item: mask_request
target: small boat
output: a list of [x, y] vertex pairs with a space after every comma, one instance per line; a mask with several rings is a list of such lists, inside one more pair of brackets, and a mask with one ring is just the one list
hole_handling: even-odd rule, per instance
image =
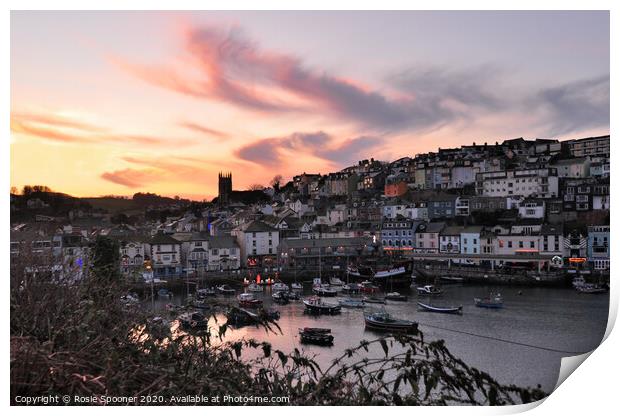
[[307, 328], [299, 329], [300, 338], [302, 343], [308, 343], [318, 345], [330, 346], [333, 345], [333, 336], [330, 329], [322, 328], [311, 328], [305, 327]]
[[277, 282], [272, 285], [272, 290], [275, 291], [288, 291], [289, 289], [288, 285], [284, 283], [280, 282]]
[[378, 291], [379, 287], [373, 284], [372, 282], [368, 281], [363, 281], [360, 285], [360, 291], [364, 293], [374, 293]]
[[196, 292], [196, 297], [199, 299], [203, 299], [207, 297], [214, 296], [216, 296], [216, 290], [213, 288], [205, 289], [207, 288], [203, 289], [198, 289]]
[[235, 293], [235, 289], [226, 284], [223, 285], [219, 286], [218, 285], [217, 290], [218, 292], [224, 295], [234, 295]]
[[242, 293], [238, 295], [239, 306], [244, 307], [257, 307], [261, 305], [262, 305], [262, 300], [257, 299], [253, 294], [249, 293]]
[[174, 294], [168, 290], [164, 288], [160, 288], [157, 293], [159, 297], [170, 297]]
[[460, 277], [446, 276], [442, 276], [441, 275], [440, 280], [446, 283], [462, 283], [464, 282], [464, 278]]
[[386, 312], [382, 311], [383, 312], [377, 312], [364, 315], [366, 328], [384, 331], [393, 331], [416, 332], [418, 326], [417, 322], [401, 319], [394, 318]]
[[344, 293], [355, 294], [360, 293], [361, 287], [359, 284], [353, 283], [349, 283], [351, 284], [345, 284], [342, 289]]
[[417, 287], [417, 291], [419, 295], [439, 296], [443, 293], [442, 289], [439, 288], [433, 285], [426, 285], [421, 287]]
[[462, 306], [454, 307], [442, 307], [434, 306], [420, 302], [418, 302], [418, 306], [423, 310], [431, 312], [451, 314], [462, 314], [462, 310], [463, 308]]
[[341, 312], [341, 306], [337, 304], [324, 303], [321, 298], [317, 296], [313, 296], [313, 297], [303, 300], [306, 310], [311, 313], [326, 314], [336, 314]]
[[313, 288], [313, 292], [315, 295], [327, 297], [334, 297], [337, 295], [337, 291], [334, 289], [329, 286], [331, 285], [326, 284], [322, 284], [320, 285], [315, 285]]
[[241, 308], [233, 307], [227, 311], [226, 315], [227, 319], [227, 323], [239, 326], [244, 325], [255, 324], [260, 322], [260, 318], [257, 313]]
[[579, 292], [577, 293], [590, 294], [597, 294], [606, 293], [608, 289], [604, 287], [599, 285], [591, 284], [585, 284], [583, 285], [578, 287], [575, 289]]
[[407, 301], [407, 296], [403, 295], [398, 292], [390, 292], [385, 295], [385, 299], [387, 300], [396, 301]]
[[194, 308], [206, 310], [211, 308], [211, 306], [203, 299], [199, 299], [201, 300], [194, 300], [191, 304], [191, 306], [196, 307]]
[[291, 289], [294, 290], [303, 290], [303, 285], [300, 283], [296, 283], [296, 282], [291, 284]]
[[359, 299], [346, 298], [339, 300], [340, 307], [341, 306], [347, 308], [362, 308], [366, 305], [364, 301]]
[[332, 277], [331, 279], [330, 277], [330, 285], [333, 286], [341, 287], [344, 286], [344, 282], [340, 279], [336, 277]]
[[587, 284], [585, 279], [583, 276], [580, 276], [573, 278], [572, 283], [573, 288], [577, 289]]
[[182, 328], [185, 329], [204, 329], [208, 328], [208, 319], [205, 318], [205, 316], [198, 312], [194, 312], [190, 313], [185, 313], [179, 316], [178, 319]]
[[503, 299], [500, 293], [494, 295], [490, 294], [490, 295], [484, 298], [474, 298], [474, 302], [477, 307], [496, 309], [503, 308]]
[[367, 297], [366, 296], [361, 299], [366, 303], [384, 304], [386, 303], [385, 299], [383, 299], [376, 297], [373, 296]]
[[246, 289], [249, 292], [263, 292], [263, 287], [255, 283], [252, 283], [248, 285]]
[[288, 292], [278, 291], [279, 292], [275, 292], [272, 296], [273, 301], [280, 304], [288, 304], [289, 302]]

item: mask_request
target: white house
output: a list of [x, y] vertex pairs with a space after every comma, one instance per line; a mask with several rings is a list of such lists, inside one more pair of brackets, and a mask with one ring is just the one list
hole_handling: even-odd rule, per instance
[[481, 254], [481, 236], [482, 226], [469, 226], [462, 229], [460, 236], [460, 250], [461, 254]]
[[523, 218], [534, 219], [543, 219], [545, 216], [545, 203], [543, 200], [535, 199], [524, 199], [520, 204], [518, 209], [519, 217]]
[[151, 264], [154, 277], [158, 278], [179, 277], [182, 273], [181, 250], [181, 242], [159, 231], [148, 243], [151, 260]]
[[251, 265], [258, 265], [262, 264], [266, 257], [276, 256], [279, 243], [279, 230], [261, 221], [255, 220], [235, 229], [231, 231], [231, 235], [234, 236], [240, 248], [240, 257], [243, 265], [248, 264], [248, 259], [251, 259]]
[[238, 270], [241, 264], [240, 259], [240, 248], [236, 241], [233, 237], [223, 236], [218, 237], [210, 237], [208, 241], [208, 269], [212, 271], [219, 271]]

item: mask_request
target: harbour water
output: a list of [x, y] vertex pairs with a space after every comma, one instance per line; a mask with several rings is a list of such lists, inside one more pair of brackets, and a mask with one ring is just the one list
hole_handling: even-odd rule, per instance
[[[392, 316], [416, 321], [427, 340], [443, 339], [451, 352], [469, 365], [487, 372], [502, 383], [534, 387], [539, 384], [549, 393], [556, 386], [562, 357], [580, 354], [596, 349], [602, 339], [607, 324], [609, 300], [608, 294], [596, 295], [579, 294], [570, 288], [534, 288], [453, 284], [443, 286], [444, 294], [432, 301], [435, 306], [463, 306], [463, 315], [450, 315], [420, 311], [417, 305], [419, 298], [414, 289], [401, 291], [409, 297], [406, 302], [388, 301], [384, 307]], [[236, 340], [244, 337], [270, 342], [274, 349], [290, 352], [296, 347], [314, 358], [324, 369], [347, 348], [358, 346], [361, 340], [372, 340], [382, 335], [365, 329], [362, 309], [343, 309], [341, 314], [330, 316], [316, 316], [305, 314], [302, 301], [293, 301], [287, 305], [275, 305], [282, 315], [278, 322], [282, 333], [267, 333], [264, 329], [248, 326], [227, 333], [226, 340]], [[331, 328], [334, 339], [333, 347], [314, 346], [300, 343], [297, 329], [309, 326]], [[473, 298], [488, 295], [490, 291], [500, 292], [504, 300], [504, 308], [494, 310], [475, 307]], [[157, 298], [154, 302], [155, 310], [163, 310], [167, 303], [183, 305], [187, 294], [182, 290], [170, 298]], [[264, 292], [255, 294], [268, 306], [272, 304], [270, 287], [265, 287]], [[236, 297], [217, 296], [217, 303], [236, 305]], [[380, 349], [371, 349], [368, 354], [384, 354]], [[310, 287], [306, 284], [304, 295], [311, 296]], [[342, 297], [324, 299], [335, 303]], [[382, 305], [368, 305], [376, 309]]]

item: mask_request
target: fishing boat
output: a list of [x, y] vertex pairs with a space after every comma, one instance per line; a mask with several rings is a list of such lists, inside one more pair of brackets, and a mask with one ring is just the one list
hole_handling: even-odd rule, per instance
[[460, 277], [446, 276], [442, 276], [439, 278], [442, 282], [447, 283], [462, 283], [464, 282], [464, 278]]
[[418, 305], [420, 309], [431, 312], [451, 314], [462, 314], [463, 307], [462, 306], [454, 307], [441, 307], [423, 303], [418, 301]]
[[322, 284], [318, 285], [313, 286], [313, 292], [315, 295], [327, 297], [334, 297], [337, 295], [337, 291], [327, 284]]
[[387, 300], [396, 301], [407, 301], [407, 296], [403, 295], [398, 292], [390, 292], [385, 295], [385, 299]]
[[187, 313], [181, 314], [178, 318], [179, 323], [183, 329], [204, 329], [208, 328], [208, 320], [205, 316], [198, 312]]
[[362, 308], [366, 305], [364, 301], [359, 299], [346, 298], [339, 300], [340, 307], [341, 306], [347, 308]]
[[207, 297], [214, 296], [216, 296], [216, 290], [213, 288], [206, 288], [204, 289], [198, 289], [196, 292], [196, 297], [199, 299], [203, 299]]
[[421, 287], [417, 287], [417, 291], [419, 295], [439, 296], [443, 293], [442, 289], [439, 288], [433, 285], [426, 285]]
[[246, 289], [249, 292], [263, 292], [263, 287], [255, 283], [252, 283], [248, 285]]
[[360, 292], [361, 288], [359, 284], [353, 283], [348, 283], [350, 284], [345, 284], [342, 289], [344, 293], [355, 294], [361, 293]]
[[502, 295], [498, 293], [494, 295], [490, 293], [487, 297], [481, 298], [474, 298], [474, 302], [477, 307], [496, 309], [503, 308], [503, 300]]
[[385, 299], [378, 298], [378, 297], [371, 296], [367, 297], [365, 296], [361, 299], [366, 303], [380, 304], [384, 304], [386, 303]]
[[345, 283], [340, 279], [337, 277], [334, 277], [330, 278], [330, 285], [333, 287], [343, 287]]
[[360, 285], [360, 291], [363, 293], [374, 293], [378, 291], [379, 287], [375, 285], [370, 281], [362, 281]]
[[219, 286], [218, 285], [217, 290], [218, 292], [224, 295], [234, 295], [235, 293], [235, 289], [226, 284], [224, 284]]
[[294, 290], [303, 290], [303, 285], [300, 283], [292, 283], [291, 285], [291, 289]]
[[261, 305], [262, 305], [262, 300], [257, 299], [252, 293], [242, 293], [238, 295], [239, 306], [244, 307], [257, 307]]
[[159, 297], [170, 297], [174, 294], [168, 290], [164, 288], [160, 288], [157, 293]]
[[393, 331], [416, 332], [418, 326], [417, 322], [401, 319], [394, 318], [388, 313], [384, 311], [366, 314], [364, 315], [366, 328], [384, 331]]
[[308, 343], [317, 345], [332, 346], [334, 337], [331, 334], [331, 329], [323, 328], [307, 328], [300, 328], [299, 330], [300, 338], [302, 343]]
[[306, 310], [311, 313], [326, 314], [335, 314], [340, 313], [341, 309], [341, 305], [328, 303], [323, 302], [321, 298], [316, 296], [314, 296], [303, 300]]
[[278, 291], [279, 292], [275, 292], [272, 296], [273, 301], [280, 304], [288, 304], [289, 302], [288, 292]]

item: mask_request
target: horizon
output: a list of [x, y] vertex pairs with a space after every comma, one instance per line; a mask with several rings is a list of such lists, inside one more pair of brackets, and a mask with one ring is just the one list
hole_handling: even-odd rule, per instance
[[391, 160], [458, 146], [524, 137], [565, 140], [609, 134], [609, 13], [576, 11], [464, 12], [225, 12], [12, 11], [11, 20], [11, 187], [44, 183], [53, 190], [78, 197], [125, 196], [145, 192], [200, 201], [217, 196], [217, 171], [231, 171], [235, 190], [244, 190], [256, 182], [266, 186], [277, 173], [288, 181], [293, 175], [305, 172], [335, 172], [364, 159]]

